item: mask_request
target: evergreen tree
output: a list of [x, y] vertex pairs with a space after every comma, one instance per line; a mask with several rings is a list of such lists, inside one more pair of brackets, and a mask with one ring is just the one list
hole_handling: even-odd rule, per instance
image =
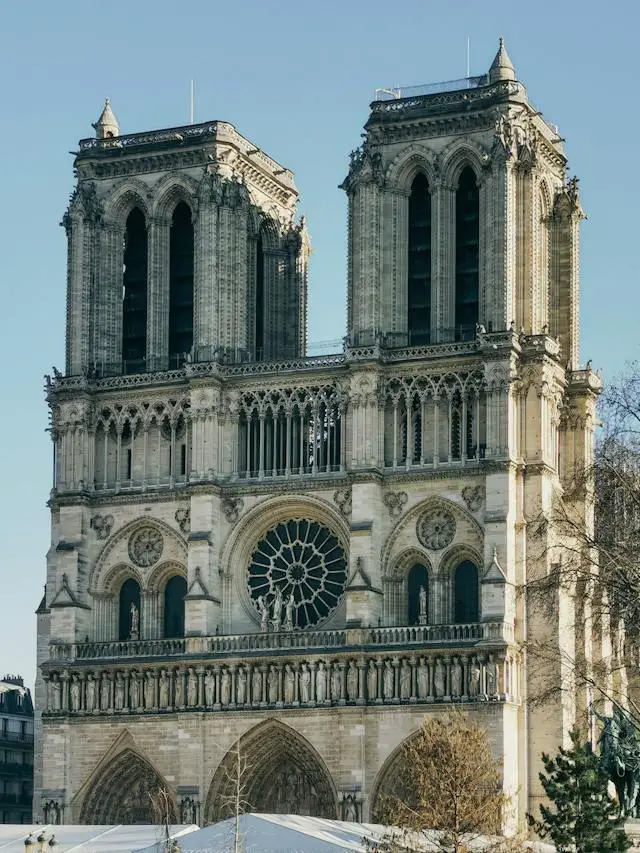
[[631, 844], [624, 831], [618, 804], [609, 796], [607, 777], [589, 743], [581, 743], [578, 732], [574, 729], [570, 734], [572, 745], [569, 749], [561, 749], [554, 759], [543, 753], [542, 757], [545, 773], [540, 773], [539, 778], [546, 794], [555, 808], [540, 805], [542, 820], [536, 820], [532, 815], [528, 815], [529, 825], [543, 838], [549, 838], [555, 845], [558, 853], [616, 853], [629, 850]]

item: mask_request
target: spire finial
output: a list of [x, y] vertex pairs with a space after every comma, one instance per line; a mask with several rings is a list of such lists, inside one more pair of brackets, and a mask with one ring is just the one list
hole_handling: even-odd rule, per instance
[[110, 99], [108, 96], [105, 100], [105, 104], [99, 119], [92, 125], [96, 131], [96, 135], [98, 139], [112, 138], [120, 135], [120, 130], [118, 122], [112, 110]]
[[490, 68], [489, 73], [489, 82], [493, 83], [504, 80], [516, 80], [516, 75], [514, 66], [507, 52], [503, 36], [500, 36], [499, 43], [499, 48]]

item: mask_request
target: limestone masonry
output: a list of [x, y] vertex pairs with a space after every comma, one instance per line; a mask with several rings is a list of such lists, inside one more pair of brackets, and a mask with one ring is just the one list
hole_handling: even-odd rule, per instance
[[[237, 743], [246, 765], [251, 810], [371, 821], [381, 793], [390, 789], [401, 746], [428, 716], [458, 702], [486, 727], [496, 755], [504, 759], [504, 790], [516, 792], [513, 819], [536, 807], [540, 750], [554, 751], [590, 698], [566, 676], [566, 652], [589, 661], [608, 653], [609, 636], [593, 638], [589, 621], [565, 591], [558, 590], [554, 618], [529, 608], [517, 588], [548, 570], [556, 530], [534, 523], [592, 454], [597, 377], [579, 364], [579, 229], [583, 215], [558, 132], [530, 102], [502, 43], [488, 74], [451, 83], [378, 92], [343, 186], [348, 198], [348, 333], [342, 353], [306, 357], [308, 231], [295, 217], [298, 196], [292, 173], [223, 121], [122, 136], [110, 103], [75, 156], [77, 183], [63, 221], [68, 240], [66, 367], [46, 380], [55, 458], [45, 596], [39, 609], [34, 818], [94, 824], [154, 822], [148, 791], [167, 786], [175, 823], [212, 821], [228, 815]], [[543, 640], [553, 652], [550, 677], [563, 687], [540, 705], [525, 701], [545, 689], [522, 644]], [[588, 519], [584, 493], [572, 509]]]

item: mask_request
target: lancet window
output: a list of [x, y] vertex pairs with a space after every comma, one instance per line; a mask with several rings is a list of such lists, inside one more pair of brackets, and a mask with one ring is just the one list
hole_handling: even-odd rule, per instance
[[178, 366], [186, 354], [191, 350], [193, 341], [194, 263], [194, 232], [190, 207], [182, 201], [176, 207], [173, 214], [170, 232], [170, 264], [169, 323], [169, 354], [172, 367]]
[[449, 463], [463, 463], [484, 458], [486, 445], [486, 408], [482, 377], [478, 375], [457, 376], [450, 374], [442, 377], [408, 377], [393, 379], [388, 382], [385, 407], [384, 457], [386, 467], [434, 466]]
[[429, 344], [431, 339], [431, 198], [428, 181], [424, 174], [420, 173], [413, 180], [408, 206], [408, 284], [407, 301], [408, 319], [408, 346]]
[[342, 398], [338, 388], [329, 386], [324, 388], [291, 390], [281, 392], [248, 394], [243, 398], [239, 426], [238, 471], [242, 478], [258, 478], [323, 473], [342, 470], [343, 435]]
[[424, 565], [414, 565], [409, 572], [407, 583], [407, 625], [428, 624], [429, 579], [427, 570]]
[[118, 631], [118, 640], [123, 641], [139, 638], [140, 612], [140, 586], [134, 579], [128, 578], [122, 585], [119, 592], [119, 608]]
[[122, 306], [122, 361], [124, 373], [142, 372], [145, 368], [147, 331], [147, 233], [145, 217], [140, 208], [136, 207], [130, 212], [126, 222], [124, 241]]
[[185, 630], [185, 597], [187, 593], [187, 584], [185, 578], [179, 575], [175, 575], [169, 579], [166, 585], [164, 593], [164, 637], [168, 638], [183, 637]]
[[456, 567], [454, 577], [454, 622], [460, 624], [476, 623], [479, 618], [479, 583], [477, 566], [471, 560], [464, 560]]
[[264, 328], [265, 322], [265, 308], [264, 304], [265, 300], [264, 252], [262, 234], [257, 237], [256, 246], [255, 296], [255, 327], [254, 331], [255, 339], [255, 355], [256, 361], [260, 361], [264, 359], [265, 332]]
[[473, 338], [479, 317], [479, 272], [480, 264], [479, 241], [479, 190], [474, 172], [469, 166], [461, 172], [455, 199], [456, 206], [455, 269], [455, 340], [468, 340]]

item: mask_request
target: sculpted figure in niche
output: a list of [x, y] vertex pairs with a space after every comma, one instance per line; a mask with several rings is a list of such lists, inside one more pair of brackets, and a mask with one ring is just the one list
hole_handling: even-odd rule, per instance
[[294, 627], [294, 618], [295, 602], [294, 597], [292, 592], [286, 604], [285, 613], [285, 623], [284, 628], [288, 631], [292, 631]]
[[109, 710], [110, 706], [110, 682], [109, 677], [107, 673], [103, 673], [102, 677], [101, 686], [101, 709], [104, 711]]
[[394, 698], [394, 670], [392, 666], [391, 661], [387, 660], [385, 664], [383, 679], [383, 691], [384, 699], [389, 700]]
[[497, 695], [498, 691], [498, 675], [497, 666], [492, 656], [489, 656], [489, 659], [486, 665], [486, 692], [488, 696], [492, 697]]
[[434, 676], [434, 686], [436, 698], [442, 698], [445, 694], [445, 669], [442, 660], [438, 658], [435, 665]]
[[322, 703], [326, 700], [327, 686], [327, 674], [322, 661], [318, 664], [318, 668], [316, 674], [316, 703]]
[[262, 701], [262, 674], [258, 668], [256, 667], [253, 672], [252, 693], [252, 699], [254, 703], [258, 703]]
[[124, 683], [122, 673], [118, 672], [116, 675], [115, 692], [115, 700], [114, 705], [116, 711], [123, 710], [124, 706]]
[[169, 704], [169, 679], [166, 670], [162, 669], [160, 677], [159, 704], [160, 708], [167, 708]]
[[452, 697], [458, 697], [462, 695], [462, 669], [459, 658], [455, 657], [451, 669], [451, 685], [450, 692]]
[[174, 707], [179, 708], [184, 707], [184, 672], [181, 670], [176, 670], [175, 675], [175, 684]]
[[341, 675], [339, 667], [337, 663], [334, 663], [331, 674], [331, 697], [334, 701], [338, 701], [342, 698], [341, 679]]
[[214, 703], [214, 697], [215, 679], [211, 670], [207, 670], [204, 678], [205, 692], [205, 702], [207, 707], [212, 707]]
[[419, 593], [419, 625], [427, 625], [427, 594], [425, 586], [421, 586]]
[[274, 632], [279, 632], [281, 628], [283, 601], [281, 589], [277, 587], [274, 599], [272, 623]]
[[61, 684], [57, 677], [53, 677], [50, 683], [51, 687], [51, 703], [52, 709], [57, 711], [61, 710]]
[[188, 670], [187, 685], [187, 702], [190, 707], [195, 707], [198, 703], [198, 680], [193, 668], [191, 666]]
[[368, 664], [367, 679], [367, 686], [368, 698], [375, 701], [378, 697], [378, 674], [376, 664], [372, 659]]
[[269, 669], [268, 678], [268, 699], [269, 703], [274, 704], [278, 701], [278, 672], [275, 666], [271, 665]]
[[222, 705], [225, 706], [229, 704], [230, 700], [230, 674], [228, 668], [223, 668], [221, 676], [221, 688], [220, 690], [221, 696], [220, 700]]
[[294, 695], [295, 677], [290, 664], [285, 664], [284, 681], [284, 701], [287, 705], [293, 703], [294, 699]]
[[344, 802], [344, 820], [350, 822], [357, 822], [358, 818], [357, 815], [357, 809], [355, 799], [352, 795], [348, 795]]
[[477, 658], [474, 657], [470, 672], [469, 695], [472, 697], [478, 697], [481, 691], [481, 682], [482, 670]]
[[358, 697], [358, 670], [353, 660], [351, 661], [347, 673], [347, 698], [351, 701], [356, 701]]
[[80, 711], [80, 684], [78, 678], [75, 674], [72, 678], [70, 687], [71, 705], [71, 710], [75, 712]]
[[129, 690], [130, 698], [130, 705], [131, 709], [137, 709], [140, 704], [140, 694], [138, 676], [137, 672], [133, 671], [130, 676], [130, 686]]
[[137, 640], [139, 636], [139, 612], [134, 602], [132, 602], [130, 609], [131, 618], [130, 631], [130, 640]]
[[426, 664], [424, 658], [421, 658], [417, 673], [417, 680], [418, 698], [425, 699], [429, 696], [429, 684], [428, 669]]
[[267, 633], [269, 626], [269, 615], [267, 606], [263, 595], [258, 597], [258, 608], [260, 616], [260, 628], [262, 633]]
[[237, 704], [244, 705], [246, 701], [246, 693], [247, 677], [246, 670], [241, 666], [237, 672], [236, 681]]
[[94, 712], [96, 705], [96, 684], [92, 673], [87, 674], [86, 689], [86, 710], [89, 712]]
[[407, 660], [403, 660], [400, 671], [400, 699], [409, 699], [411, 694], [411, 669]]
[[311, 673], [306, 663], [303, 663], [300, 674], [300, 701], [307, 704], [310, 700], [310, 691]]
[[150, 672], [145, 673], [144, 690], [145, 707], [149, 709], [153, 708], [155, 705], [155, 694], [154, 673]]

